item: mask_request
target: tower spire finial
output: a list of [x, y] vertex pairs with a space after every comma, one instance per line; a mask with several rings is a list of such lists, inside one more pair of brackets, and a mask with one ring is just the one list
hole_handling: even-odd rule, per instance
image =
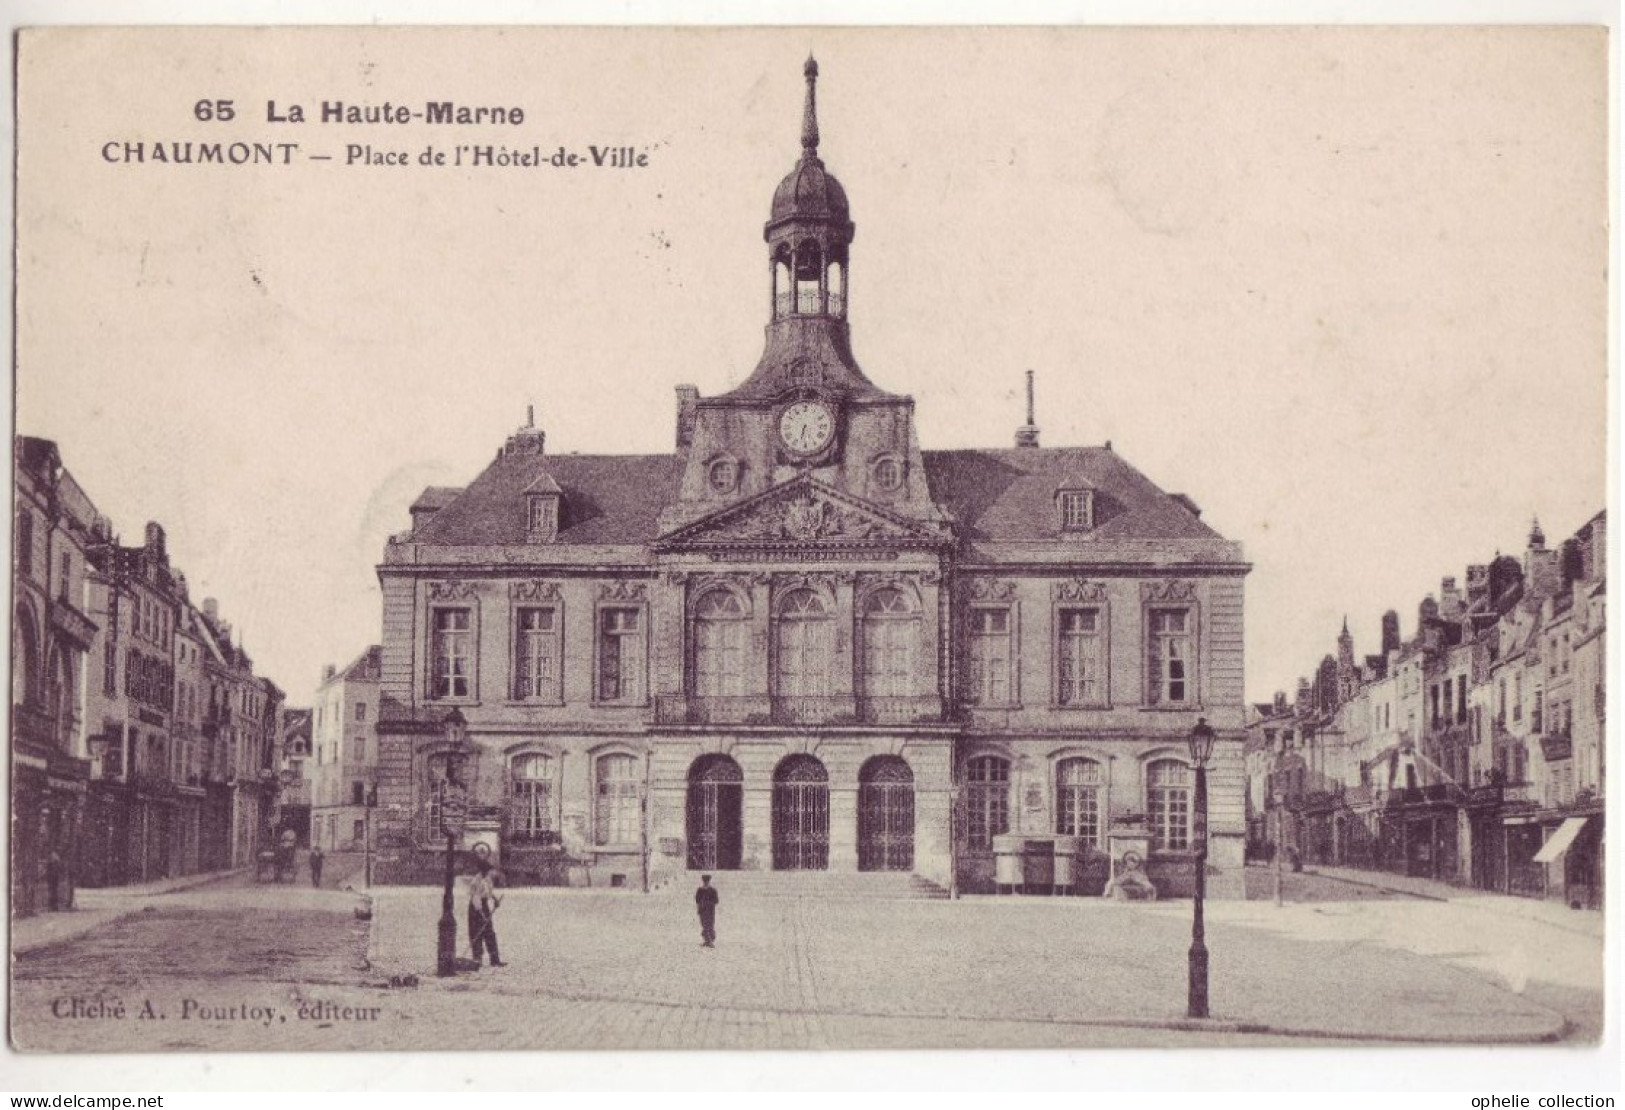
[[816, 82], [818, 74], [818, 67], [815, 59], [810, 52], [804, 67], [804, 73], [807, 83], [801, 141], [806, 157], [816, 157], [820, 138], [816, 113]]

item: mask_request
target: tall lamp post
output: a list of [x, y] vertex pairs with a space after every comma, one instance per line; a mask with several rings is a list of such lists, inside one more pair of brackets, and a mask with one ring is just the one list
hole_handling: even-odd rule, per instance
[[1205, 940], [1204, 909], [1208, 814], [1206, 765], [1211, 757], [1215, 741], [1215, 731], [1202, 717], [1189, 735], [1189, 752], [1195, 771], [1195, 812], [1196, 868], [1192, 938], [1188, 960], [1188, 1018], [1205, 1018], [1209, 1017], [1209, 958]]
[[[454, 754], [447, 759], [447, 780], [441, 806], [441, 832], [445, 835], [446, 841], [442, 911], [438, 924], [437, 947], [437, 976], [446, 977], [456, 975], [456, 922], [453, 893], [455, 844], [462, 813], [461, 783], [452, 774], [457, 761]], [[466, 720], [457, 708], [453, 708], [443, 722], [447, 742], [457, 753], [461, 751], [466, 735]]]

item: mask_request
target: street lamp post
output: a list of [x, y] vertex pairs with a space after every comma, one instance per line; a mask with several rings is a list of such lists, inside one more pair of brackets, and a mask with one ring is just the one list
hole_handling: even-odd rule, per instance
[[[446, 841], [443, 894], [441, 915], [438, 923], [437, 946], [437, 977], [448, 977], [456, 974], [456, 922], [453, 891], [454, 879], [454, 857], [457, 832], [448, 804], [453, 802], [453, 788], [461, 785], [453, 777], [456, 755], [449, 755], [447, 761], [447, 783], [441, 806], [441, 825]], [[444, 721], [447, 742], [457, 751], [461, 750], [466, 732], [466, 720], [458, 709], [453, 708]]]
[[1205, 877], [1207, 862], [1207, 829], [1208, 819], [1206, 765], [1212, 754], [1216, 732], [1200, 717], [1189, 737], [1190, 756], [1195, 769], [1195, 814], [1196, 866], [1192, 938], [1188, 959], [1188, 1018], [1205, 1018], [1209, 1017], [1209, 959], [1205, 938], [1204, 915]]

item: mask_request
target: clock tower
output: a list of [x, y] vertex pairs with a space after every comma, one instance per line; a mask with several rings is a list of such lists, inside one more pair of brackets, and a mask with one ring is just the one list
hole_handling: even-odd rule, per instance
[[943, 518], [930, 499], [913, 426], [913, 399], [882, 391], [865, 376], [853, 355], [850, 338], [851, 247], [855, 231], [846, 192], [819, 155], [820, 135], [817, 116], [817, 62], [810, 56], [804, 66], [805, 90], [798, 161], [774, 191], [764, 237], [767, 246], [770, 313], [763, 355], [744, 383], [719, 397], [701, 399], [691, 387], [679, 387], [678, 450], [684, 461], [679, 499], [662, 518], [662, 525], [673, 529], [803, 476], [913, 519], [936, 522]]

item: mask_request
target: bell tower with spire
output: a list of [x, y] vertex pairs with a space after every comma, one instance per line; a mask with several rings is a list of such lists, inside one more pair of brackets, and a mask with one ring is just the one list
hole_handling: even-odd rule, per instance
[[774, 191], [763, 235], [767, 247], [769, 308], [763, 353], [749, 376], [733, 390], [708, 399], [684, 393], [679, 398], [679, 453], [686, 458], [678, 501], [661, 517], [666, 526], [676, 526], [799, 477], [809, 476], [825, 485], [915, 519], [941, 520], [940, 510], [932, 504], [913, 424], [913, 400], [878, 388], [865, 376], [853, 354], [849, 329], [851, 245], [856, 231], [845, 189], [824, 164], [817, 108], [818, 63], [810, 55], [802, 68], [805, 84], [798, 159]]

